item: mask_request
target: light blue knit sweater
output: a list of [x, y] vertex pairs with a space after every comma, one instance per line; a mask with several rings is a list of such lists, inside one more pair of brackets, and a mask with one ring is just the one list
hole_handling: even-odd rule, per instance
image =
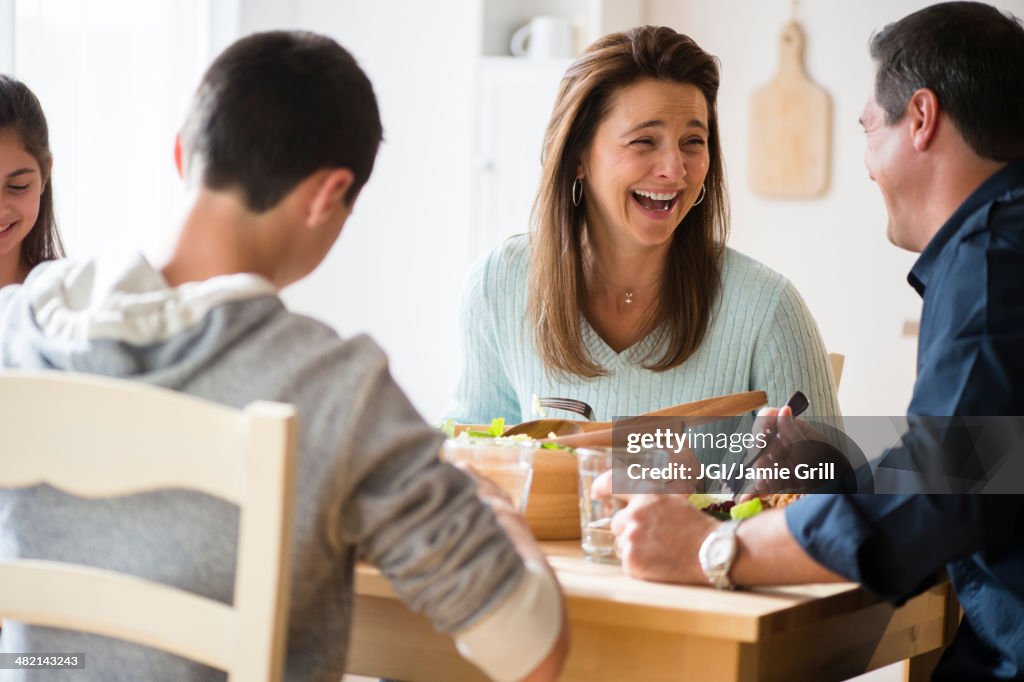
[[[460, 423], [489, 423], [492, 418], [504, 417], [509, 424], [537, 417], [532, 412], [532, 396], [551, 396], [581, 399], [592, 406], [598, 421], [638, 414], [667, 406], [747, 390], [766, 390], [771, 405], [782, 405], [793, 391], [802, 390], [810, 400], [809, 416], [840, 415], [827, 355], [817, 326], [802, 298], [787, 279], [758, 262], [730, 249], [726, 251], [720, 297], [705, 340], [697, 352], [676, 368], [658, 373], [642, 367], [653, 334], [621, 353], [615, 353], [587, 323], [583, 323], [584, 342], [595, 360], [609, 370], [609, 375], [592, 379], [549, 377], [536, 353], [526, 315], [529, 244], [526, 234], [509, 239], [471, 269], [463, 299], [461, 316], [464, 364], [448, 416]], [[549, 416], [567, 416], [554, 410]]]

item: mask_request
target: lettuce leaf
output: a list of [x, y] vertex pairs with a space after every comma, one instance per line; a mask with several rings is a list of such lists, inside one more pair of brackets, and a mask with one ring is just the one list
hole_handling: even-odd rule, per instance
[[755, 497], [745, 502], [736, 505], [730, 509], [729, 514], [732, 519], [740, 519], [749, 518], [760, 514], [763, 508], [760, 499]]
[[505, 430], [505, 418], [496, 418], [491, 421], [490, 428], [487, 430], [492, 437], [498, 437], [502, 436]]

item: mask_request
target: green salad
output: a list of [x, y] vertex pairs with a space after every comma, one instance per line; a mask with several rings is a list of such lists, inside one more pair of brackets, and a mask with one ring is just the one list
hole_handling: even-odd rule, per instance
[[[504, 437], [505, 426], [505, 418], [494, 418], [486, 431], [468, 429], [457, 435], [455, 431], [455, 422], [449, 418], [438, 427], [448, 438], [484, 438], [493, 439], [497, 442], [537, 442], [532, 438], [524, 434]], [[539, 442], [538, 447], [542, 449], [563, 450], [573, 454], [575, 452], [572, 447], [551, 442]]]
[[691, 506], [719, 520], [743, 519], [758, 515], [763, 510], [762, 501], [758, 498], [754, 498], [745, 502], [736, 504], [732, 499], [723, 499], [709, 494], [693, 494], [688, 498]]

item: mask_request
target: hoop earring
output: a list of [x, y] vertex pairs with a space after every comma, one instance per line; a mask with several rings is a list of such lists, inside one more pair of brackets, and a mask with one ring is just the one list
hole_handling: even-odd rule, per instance
[[706, 188], [704, 184], [702, 182], [702, 191], [700, 196], [698, 199], [692, 206], [696, 206], [700, 204], [704, 199], [706, 195]]
[[581, 178], [576, 177], [571, 188], [571, 194], [572, 202], [575, 207], [579, 207], [583, 194], [583, 190]]

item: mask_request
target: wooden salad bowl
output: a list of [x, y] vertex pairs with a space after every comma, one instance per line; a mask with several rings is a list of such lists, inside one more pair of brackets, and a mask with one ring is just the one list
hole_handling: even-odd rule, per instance
[[[524, 518], [538, 540], [568, 540], [579, 539], [581, 535], [579, 510], [578, 467], [575, 455], [569, 450], [539, 448], [534, 455], [532, 480]], [[717, 397], [669, 407], [649, 413], [640, 417], [664, 417], [671, 416], [690, 417], [689, 423], [694, 424], [727, 416], [741, 415], [755, 410], [767, 404], [767, 396], [762, 390]], [[577, 422], [581, 427], [578, 432], [550, 439], [558, 443], [574, 447], [611, 447], [613, 430], [611, 422]], [[490, 426], [478, 425], [456, 425], [456, 435], [465, 430], [486, 431]]]
[[525, 519], [537, 540], [564, 540], [579, 539], [581, 535], [579, 508], [578, 469], [576, 456], [569, 450], [539, 448], [534, 455], [533, 475], [526, 507]]

